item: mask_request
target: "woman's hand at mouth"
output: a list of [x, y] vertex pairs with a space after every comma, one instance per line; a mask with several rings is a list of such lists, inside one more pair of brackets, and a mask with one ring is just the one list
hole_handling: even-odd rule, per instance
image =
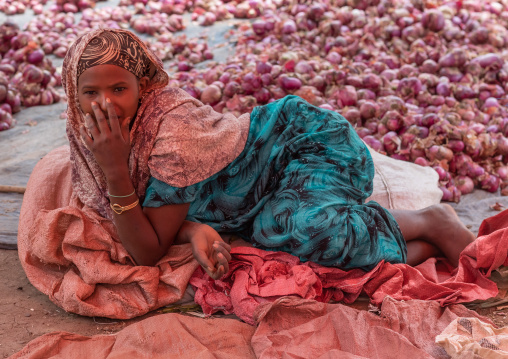
[[131, 148], [130, 143], [129, 125], [131, 118], [125, 119], [121, 125], [113, 105], [109, 99], [106, 99], [106, 107], [108, 118], [107, 120], [102, 110], [96, 102], [92, 102], [92, 108], [96, 122], [90, 113], [85, 114], [85, 121], [80, 131], [82, 139], [87, 149], [91, 151], [95, 159], [103, 171], [106, 177], [113, 175], [120, 170], [123, 171], [128, 168], [128, 160]]

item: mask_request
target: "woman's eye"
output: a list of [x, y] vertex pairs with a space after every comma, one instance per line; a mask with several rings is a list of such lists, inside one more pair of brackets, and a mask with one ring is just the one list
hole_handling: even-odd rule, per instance
[[95, 91], [85, 91], [84, 94], [87, 95], [94, 95], [95, 93]]
[[125, 87], [117, 87], [116, 89], [115, 87], [115, 92], [120, 92], [126, 89]]

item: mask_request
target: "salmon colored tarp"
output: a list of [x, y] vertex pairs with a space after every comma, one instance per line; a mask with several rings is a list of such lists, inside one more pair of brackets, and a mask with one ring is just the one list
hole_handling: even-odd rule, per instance
[[199, 264], [193, 259], [190, 245], [173, 246], [167, 255], [160, 260], [157, 267], [135, 266], [132, 260], [119, 241], [113, 222], [101, 217], [94, 211], [82, 204], [72, 191], [69, 146], [63, 146], [51, 152], [36, 165], [28, 182], [20, 214], [18, 233], [18, 250], [21, 263], [31, 283], [50, 298], [55, 304], [67, 311], [87, 316], [98, 316], [121, 319], [132, 318], [177, 301], [181, 299], [186, 290], [190, 277]]
[[210, 314], [220, 310], [228, 313], [233, 313], [248, 323], [254, 323], [253, 313], [260, 304], [287, 295], [294, 295], [323, 302], [332, 300], [353, 303], [362, 292], [366, 293], [374, 304], [379, 305], [386, 296], [399, 300], [419, 299], [436, 301], [442, 306], [458, 303], [463, 303], [495, 297], [498, 293], [497, 285], [488, 278], [492, 271], [508, 263], [508, 210], [485, 220], [480, 227], [479, 237], [462, 252], [458, 269], [454, 269], [443, 259], [430, 259], [416, 267], [400, 264], [379, 263], [372, 271], [366, 272], [359, 269], [346, 271], [335, 268], [328, 268], [309, 262], [301, 263], [298, 258], [285, 253], [264, 251], [253, 248], [239, 247], [232, 250], [233, 257], [229, 273], [220, 280], [214, 281], [199, 268], [191, 279], [191, 284], [196, 288], [195, 301], [202, 306], [205, 313]]
[[432, 259], [417, 267], [381, 263], [369, 272], [358, 270], [343, 271], [310, 263], [300, 263], [297, 258], [285, 253], [263, 251], [252, 248], [234, 248], [229, 273], [219, 281], [214, 281], [204, 273], [192, 257], [190, 245], [172, 246], [168, 254], [154, 267], [136, 266], [119, 241], [113, 223], [82, 204], [72, 193], [69, 148], [64, 146], [51, 152], [38, 163], [29, 180], [20, 215], [18, 242], [20, 261], [31, 283], [50, 298], [53, 302], [67, 311], [88, 316], [98, 316], [122, 319], [132, 318], [177, 301], [182, 297], [189, 282], [196, 288], [196, 300], [208, 315], [219, 310], [229, 313], [234, 313], [248, 323], [254, 323], [253, 313], [260, 304], [273, 301], [282, 296], [294, 295], [323, 302], [334, 301], [354, 302], [363, 290], [378, 306], [387, 295], [399, 300], [419, 299], [436, 301], [441, 305], [488, 299], [498, 294], [497, 285], [488, 278], [492, 270], [508, 263], [508, 211], [483, 221], [478, 239], [463, 251], [458, 270], [454, 271], [444, 260]]
[[62, 332], [48, 334], [33, 340], [10, 359], [60, 358], [71, 359], [92, 358], [97, 359], [130, 358], [177, 358], [181, 359], [216, 358], [246, 359], [253, 358], [366, 358], [374, 359], [449, 358], [444, 350], [434, 343], [434, 338], [444, 330], [448, 324], [459, 317], [477, 317], [490, 324], [488, 319], [484, 318], [460, 305], [452, 305], [444, 309], [436, 302], [424, 302], [416, 300], [401, 302], [388, 298], [383, 301], [379, 315], [338, 304], [329, 304], [293, 297], [282, 297], [272, 303], [260, 305], [255, 313], [257, 328], [235, 320], [218, 318], [214, 319], [203, 319], [174, 314], [162, 314], [131, 325], [113, 335], [100, 335], [88, 337]]

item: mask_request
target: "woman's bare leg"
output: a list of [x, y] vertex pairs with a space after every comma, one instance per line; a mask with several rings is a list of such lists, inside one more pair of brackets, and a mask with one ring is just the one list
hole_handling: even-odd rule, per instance
[[419, 265], [429, 258], [435, 257], [444, 256], [440, 250], [437, 247], [430, 243], [422, 240], [415, 239], [407, 242], [407, 264], [413, 266]]
[[[463, 249], [475, 239], [474, 234], [467, 229], [460, 220], [452, 207], [446, 204], [439, 204], [415, 211], [405, 210], [389, 210], [396, 220], [406, 241], [419, 240], [430, 243], [442, 252], [454, 266], [458, 265], [459, 256]], [[429, 253], [411, 253], [412, 258], [421, 258], [425, 255], [430, 253], [428, 246], [426, 249], [420, 245], [412, 247], [408, 246], [408, 258], [410, 249], [416, 251], [426, 251]]]

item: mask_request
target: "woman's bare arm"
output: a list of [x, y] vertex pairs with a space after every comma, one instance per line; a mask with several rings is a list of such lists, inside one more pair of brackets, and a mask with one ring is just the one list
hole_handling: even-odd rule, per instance
[[[174, 241], [179, 230], [188, 212], [189, 204], [168, 205], [157, 208], [142, 208], [140, 204], [135, 207], [120, 214], [115, 213], [113, 218], [118, 234], [123, 245], [138, 265], [155, 265], [160, 258], [167, 253], [170, 246]], [[118, 171], [114, 174], [109, 174], [107, 178], [109, 192], [114, 195], [125, 195], [133, 192], [134, 188], [128, 174], [127, 167], [122, 171]], [[133, 203], [138, 199], [135, 194], [124, 198], [110, 197], [110, 203], [115, 203], [121, 206], [126, 206]]]

